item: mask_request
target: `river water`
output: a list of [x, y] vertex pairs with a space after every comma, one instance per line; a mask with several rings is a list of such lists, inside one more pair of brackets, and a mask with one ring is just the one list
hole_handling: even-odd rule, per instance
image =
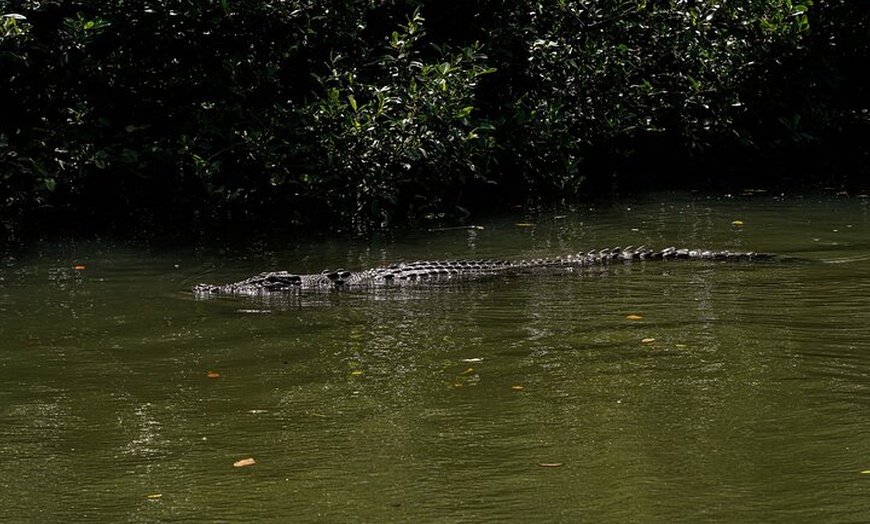
[[[181, 249], [135, 246], [121, 242], [60, 240], [6, 252], [0, 277], [0, 522], [410, 522], [864, 523], [870, 513], [870, 199], [846, 196], [713, 198], [671, 193], [616, 203], [482, 220], [482, 229], [401, 232], [366, 241], [327, 240], [289, 243], [260, 239], [244, 246], [215, 243]], [[188, 291], [193, 284], [234, 282], [264, 270], [358, 269], [401, 260], [554, 256], [608, 246], [642, 244], [776, 252], [802, 261], [762, 263], [649, 262], [572, 272], [543, 273], [425, 288], [198, 300]]]

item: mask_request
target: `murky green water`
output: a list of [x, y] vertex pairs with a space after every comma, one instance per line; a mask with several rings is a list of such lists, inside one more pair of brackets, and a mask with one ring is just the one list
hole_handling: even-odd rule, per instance
[[[637, 202], [484, 222], [485, 229], [406, 233], [365, 243], [324, 242], [288, 245], [261, 240], [248, 246], [214, 245], [183, 250], [145, 249], [107, 241], [45, 243], [4, 258], [0, 287], [0, 522], [621, 522], [860, 523], [870, 516], [870, 426], [870, 201], [861, 198], [725, 199], [662, 195]], [[533, 275], [435, 288], [275, 297], [269, 301], [241, 298], [197, 300], [186, 291], [196, 282], [231, 282], [264, 270], [318, 271], [324, 267], [356, 269], [388, 262], [426, 258], [518, 258], [561, 254], [627, 244], [677, 245], [776, 252], [808, 259], [800, 264], [645, 263], [570, 274]], [[248, 457], [257, 464], [234, 469], [233, 463]]]

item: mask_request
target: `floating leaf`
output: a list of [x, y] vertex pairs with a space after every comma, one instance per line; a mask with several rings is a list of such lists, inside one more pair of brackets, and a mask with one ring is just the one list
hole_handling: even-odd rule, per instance
[[655, 342], [656, 339], [651, 337], [646, 337], [648, 338], [643, 338], [641, 341], [642, 343], [647, 344], [654, 342]]
[[77, 265], [73, 266], [73, 269], [78, 271], [85, 270], [86, 268], [86, 266], [82, 265]]
[[237, 468], [250, 466], [255, 464], [256, 462], [254, 458], [245, 458], [234, 462], [233, 467]]
[[870, 470], [865, 470], [860, 472], [862, 473], [860, 474], [866, 474], [870, 475]]
[[534, 223], [516, 223], [515, 225], [516, 227], [529, 228], [534, 227], [537, 225]]
[[146, 498], [149, 499], [157, 499], [162, 498], [163, 495], [160, 493], [153, 493], [155, 494], [150, 494], [146, 495]]
[[475, 369], [470, 367], [459, 374], [461, 375], [467, 375], [475, 372]]
[[360, 376], [364, 374], [364, 371], [360, 370], [355, 370], [351, 372], [352, 377], [353, 376]]
[[207, 377], [213, 379], [221, 377], [219, 376], [221, 375], [217, 372], [213, 371], [209, 371], [207, 374]]
[[631, 314], [624, 317], [628, 320], [642, 320], [643, 318], [641, 315]]
[[546, 468], [556, 468], [561, 467], [565, 464], [563, 463], [538, 463], [538, 466]]
[[461, 359], [461, 362], [468, 363], [475, 363], [482, 362], [484, 358], [480, 358], [474, 357], [476, 358], [467, 358]]
[[675, 345], [676, 348], [680, 349], [684, 349], [688, 346], [685, 344], [679, 344], [679, 343]]
[[512, 390], [517, 391], [522, 391], [524, 388], [524, 386], [520, 385], [513, 385], [512, 388]]
[[737, 227], [745, 225], [743, 224], [745, 223], [741, 220], [734, 220], [730, 223], [734, 226], [738, 226]]

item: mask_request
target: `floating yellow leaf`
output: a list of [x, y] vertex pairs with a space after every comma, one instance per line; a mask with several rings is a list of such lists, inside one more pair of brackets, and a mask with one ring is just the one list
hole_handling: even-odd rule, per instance
[[639, 320], [643, 319], [643, 317], [639, 315], [633, 314], [631, 314], [624, 317], [628, 320]]
[[360, 370], [355, 370], [351, 372], [352, 377], [353, 376], [359, 376], [364, 374], [364, 371]]
[[688, 346], [685, 344], [681, 344], [677, 343], [679, 344], [675, 344], [675, 347], [679, 349], [684, 349]]
[[515, 226], [518, 227], [527, 228], [534, 227], [537, 225], [534, 223], [516, 223]]
[[470, 367], [468, 368], [459, 374], [463, 375], [467, 375], [472, 373], [475, 372], [475, 369]]
[[647, 338], [643, 338], [641, 341], [642, 343], [647, 344], [654, 342], [657, 339], [650, 337]]
[[213, 371], [209, 371], [207, 374], [207, 377], [213, 379], [221, 377], [219, 376], [221, 375], [217, 372]]
[[743, 226], [744, 224], [745, 223], [741, 220], [734, 220], [730, 223], [734, 226]]
[[234, 461], [233, 467], [239, 468], [254, 465], [256, 462], [254, 458], [244, 458], [246, 459], [239, 460], [235, 462]]
[[162, 498], [163, 495], [160, 493], [153, 493], [155, 494], [150, 494], [146, 495], [146, 498], [151, 499], [157, 499]]
[[563, 463], [538, 463], [538, 466], [546, 468], [556, 468], [561, 467], [565, 464]]
[[520, 385], [513, 385], [512, 388], [512, 390], [516, 391], [520, 391], [524, 390], [524, 386]]
[[870, 470], [863, 470], [865, 471], [861, 471], [861, 474], [870, 474]]

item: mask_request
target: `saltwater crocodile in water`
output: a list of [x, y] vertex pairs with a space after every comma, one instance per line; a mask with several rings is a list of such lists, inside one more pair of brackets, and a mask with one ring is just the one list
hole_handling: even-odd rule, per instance
[[770, 260], [777, 257], [773, 255], [760, 253], [668, 248], [655, 251], [645, 246], [597, 250], [562, 257], [525, 260], [468, 260], [422, 261], [394, 264], [360, 271], [328, 270], [313, 274], [299, 274], [283, 271], [265, 272], [239, 282], [222, 285], [199, 284], [194, 287], [194, 292], [201, 296], [228, 294], [233, 295], [254, 295], [273, 292], [325, 290], [348, 288], [369, 288], [445, 282], [453, 280], [465, 280], [523, 273], [539, 269], [556, 268], [571, 269], [637, 261], [687, 259], [722, 261], [747, 261]]

